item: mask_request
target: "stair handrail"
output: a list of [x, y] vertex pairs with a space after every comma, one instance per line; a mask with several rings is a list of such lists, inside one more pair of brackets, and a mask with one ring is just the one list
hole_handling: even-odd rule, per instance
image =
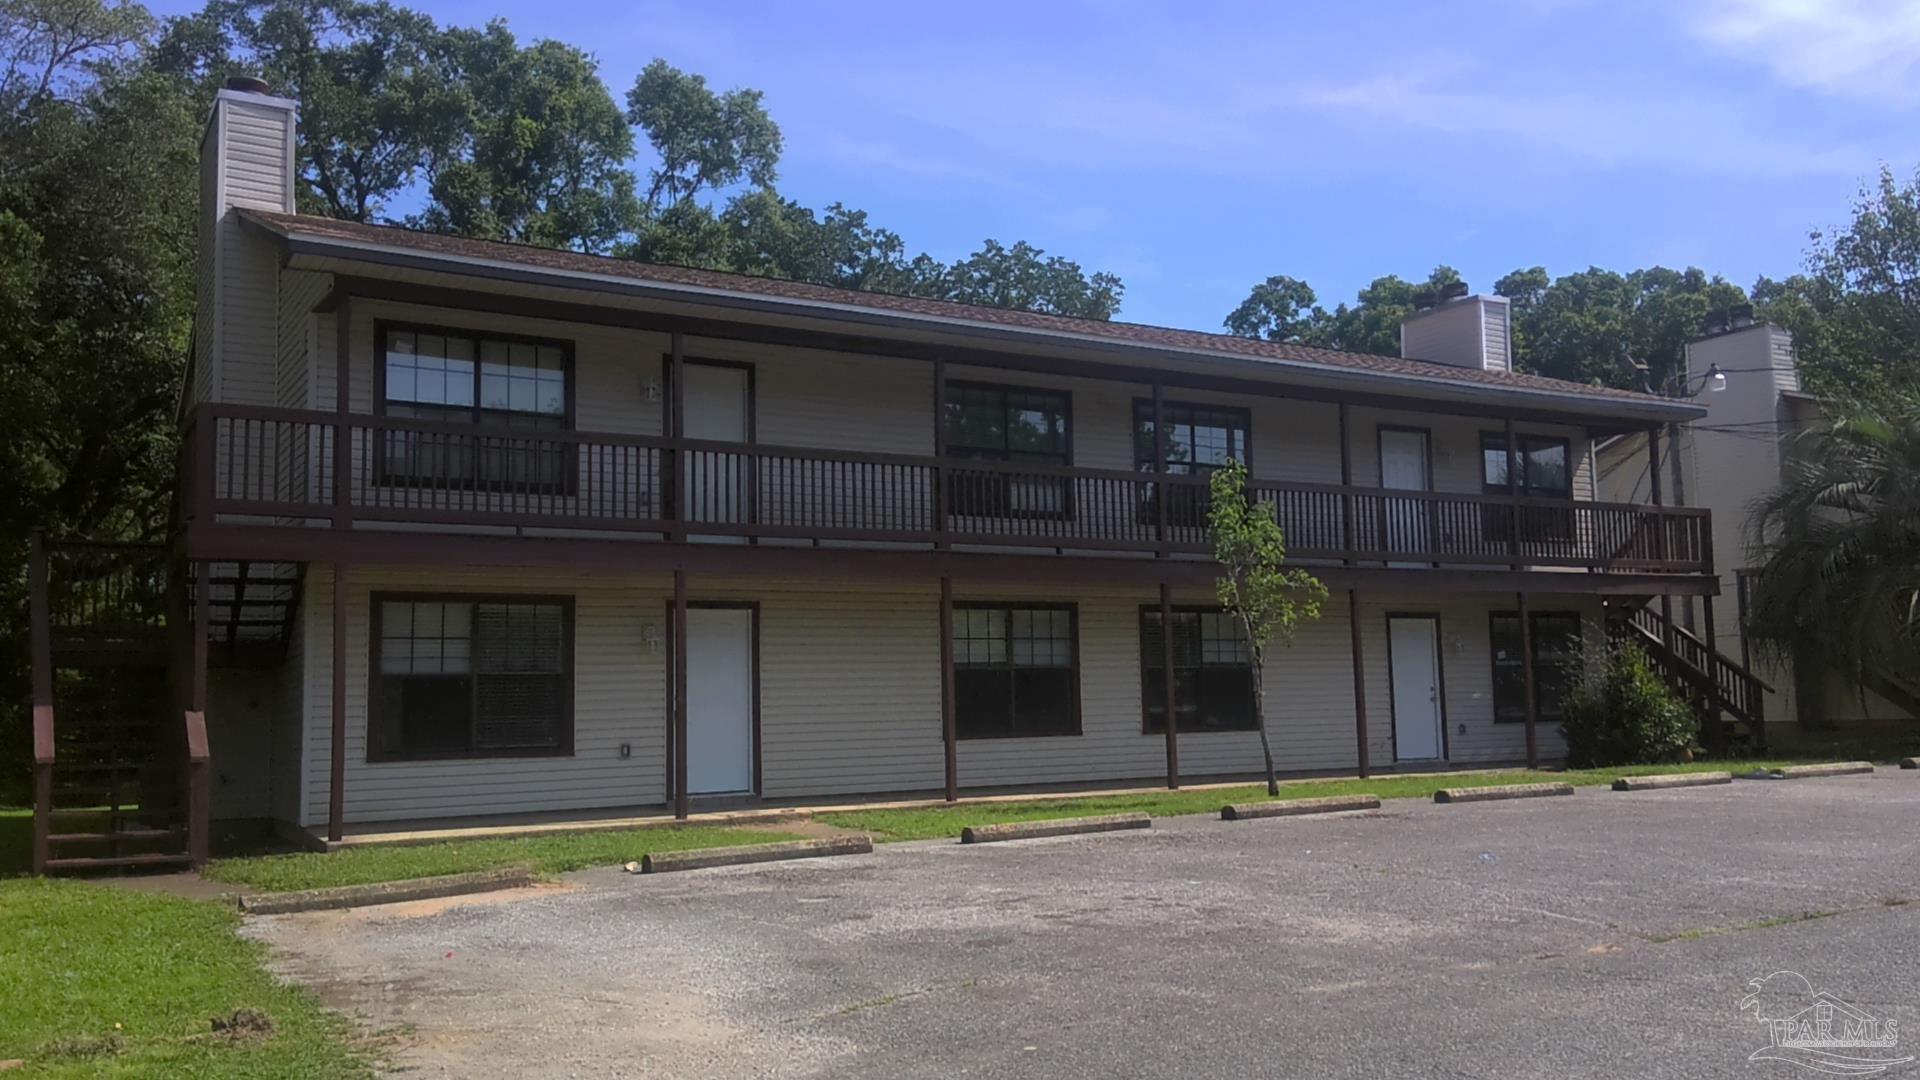
[[[1690, 629], [1679, 624], [1668, 624], [1658, 611], [1648, 607], [1642, 607], [1635, 611], [1632, 617], [1636, 620], [1643, 616], [1657, 626], [1669, 629], [1677, 636], [1683, 637], [1713, 657], [1716, 666], [1724, 668], [1742, 678], [1751, 681], [1767, 692], [1774, 692], [1773, 687], [1742, 664], [1725, 656]], [[1642, 630], [1658, 638], [1658, 632]]]
[[208, 861], [210, 822], [210, 759], [204, 713], [190, 709], [183, 712], [186, 752], [185, 775], [187, 802], [188, 855], [193, 866], [200, 867]]
[[49, 855], [49, 840], [52, 809], [52, 771], [55, 759], [51, 623], [49, 599], [49, 576], [44, 529], [34, 528], [30, 535], [29, 568], [29, 607], [35, 800], [31, 863], [34, 874], [43, 874]]

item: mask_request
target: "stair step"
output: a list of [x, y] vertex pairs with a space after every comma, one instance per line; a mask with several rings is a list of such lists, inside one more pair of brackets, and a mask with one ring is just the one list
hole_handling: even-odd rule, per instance
[[190, 864], [192, 858], [185, 853], [155, 853], [138, 855], [47, 859], [45, 869], [51, 872], [70, 870], [92, 870], [140, 867], [152, 867]]
[[185, 830], [181, 827], [145, 828], [125, 829], [103, 832], [68, 833], [50, 834], [47, 839], [49, 843], [70, 843], [159, 840], [164, 839], [185, 839]]

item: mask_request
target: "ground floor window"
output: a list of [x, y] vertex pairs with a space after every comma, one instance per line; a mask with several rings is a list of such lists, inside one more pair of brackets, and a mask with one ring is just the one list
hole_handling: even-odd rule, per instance
[[[1235, 618], [1215, 608], [1174, 608], [1172, 618], [1175, 703], [1178, 732], [1255, 730], [1251, 657]], [[1140, 633], [1145, 731], [1165, 732], [1166, 673], [1160, 609], [1156, 606], [1140, 609]]]
[[[1566, 696], [1578, 676], [1582, 629], [1580, 616], [1573, 612], [1536, 612], [1530, 613], [1538, 716], [1541, 721], [1560, 721]], [[1526, 708], [1522, 643], [1518, 615], [1513, 612], [1496, 612], [1491, 615], [1492, 668], [1495, 721], [1506, 723], [1525, 722]]]
[[1079, 735], [1077, 611], [1066, 605], [1016, 607], [957, 603], [953, 613], [955, 720], [959, 738], [988, 738]]
[[572, 601], [563, 597], [429, 597], [377, 594], [372, 599], [373, 612], [368, 760], [393, 760], [570, 753], [572, 746]]

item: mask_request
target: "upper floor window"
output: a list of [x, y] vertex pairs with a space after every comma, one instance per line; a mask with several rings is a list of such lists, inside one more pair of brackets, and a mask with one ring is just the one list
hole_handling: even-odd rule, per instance
[[[1564, 437], [1520, 434], [1516, 436], [1519, 463], [1518, 490], [1521, 495], [1551, 498], [1570, 498], [1572, 483], [1570, 440]], [[1491, 494], [1508, 493], [1510, 465], [1505, 435], [1501, 433], [1483, 433], [1481, 437], [1484, 489]]]
[[373, 760], [569, 753], [572, 741], [571, 600], [557, 597], [421, 597], [377, 595], [373, 598], [374, 623], [368, 757]]
[[[1060, 391], [951, 381], [947, 386], [942, 423], [942, 448], [948, 457], [1031, 465], [1066, 467], [1071, 464], [1070, 394]], [[950, 512], [958, 515], [1063, 517], [1071, 514], [1069, 478], [1011, 468], [1006, 470], [955, 470], [948, 498]]]
[[[1562, 718], [1566, 697], [1578, 675], [1582, 633], [1580, 615], [1574, 612], [1531, 612], [1530, 616], [1537, 709], [1539, 720], [1557, 722]], [[1496, 612], [1491, 615], [1492, 673], [1495, 722], [1523, 722], [1526, 717], [1524, 667], [1519, 618], [1515, 612]]]
[[[1564, 437], [1523, 434], [1516, 435], [1518, 474], [1513, 474], [1505, 433], [1482, 433], [1483, 491], [1494, 496], [1509, 494], [1509, 476], [1513, 476], [1518, 494], [1524, 497], [1559, 499], [1572, 498], [1572, 474], [1570, 440]], [[1518, 508], [1521, 541], [1529, 543], [1570, 540], [1575, 525], [1570, 511], [1556, 507], [1529, 506]], [[1485, 540], [1502, 543], [1511, 542], [1515, 508], [1489, 505], [1482, 509], [1482, 530]]]
[[[1161, 412], [1166, 428], [1166, 472], [1171, 475], [1210, 477], [1214, 470], [1232, 460], [1249, 463], [1251, 414], [1246, 408], [1163, 402]], [[1169, 485], [1168, 524], [1177, 527], [1205, 527], [1210, 504], [1208, 488], [1191, 484]], [[1136, 467], [1143, 472], [1156, 472], [1156, 435], [1152, 400], [1134, 400], [1134, 455]], [[1157, 513], [1153, 500], [1159, 496], [1151, 490], [1141, 504], [1140, 522], [1153, 522]]]
[[[563, 430], [570, 426], [571, 347], [567, 342], [383, 323], [377, 334], [382, 363], [382, 411], [388, 416], [518, 429]], [[572, 454], [565, 444], [528, 437], [399, 430], [383, 431], [379, 471], [381, 482], [418, 486], [511, 489], [553, 494], [568, 487]]]

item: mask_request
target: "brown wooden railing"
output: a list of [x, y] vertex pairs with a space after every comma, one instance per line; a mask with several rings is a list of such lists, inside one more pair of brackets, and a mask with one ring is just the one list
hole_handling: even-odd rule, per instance
[[1658, 611], [1648, 607], [1640, 607], [1632, 612], [1629, 622], [1638, 643], [1654, 652], [1654, 659], [1669, 676], [1713, 697], [1717, 704], [1740, 720], [1758, 724], [1764, 721], [1765, 694], [1773, 689], [1744, 666], [1725, 656], [1684, 626], [1668, 623]]
[[[1206, 552], [1207, 479], [1200, 476], [602, 433], [472, 425], [391, 417], [350, 416], [343, 436], [336, 413], [213, 405], [199, 407], [189, 423], [187, 517], [351, 526], [375, 523], [484, 526], [821, 543], [842, 541], [1181, 554]], [[1331, 484], [1255, 481], [1255, 495], [1273, 504], [1295, 558], [1422, 566], [1541, 567], [1653, 573], [1703, 573], [1708, 567], [1710, 527], [1706, 510], [1492, 495], [1405, 491]]]

